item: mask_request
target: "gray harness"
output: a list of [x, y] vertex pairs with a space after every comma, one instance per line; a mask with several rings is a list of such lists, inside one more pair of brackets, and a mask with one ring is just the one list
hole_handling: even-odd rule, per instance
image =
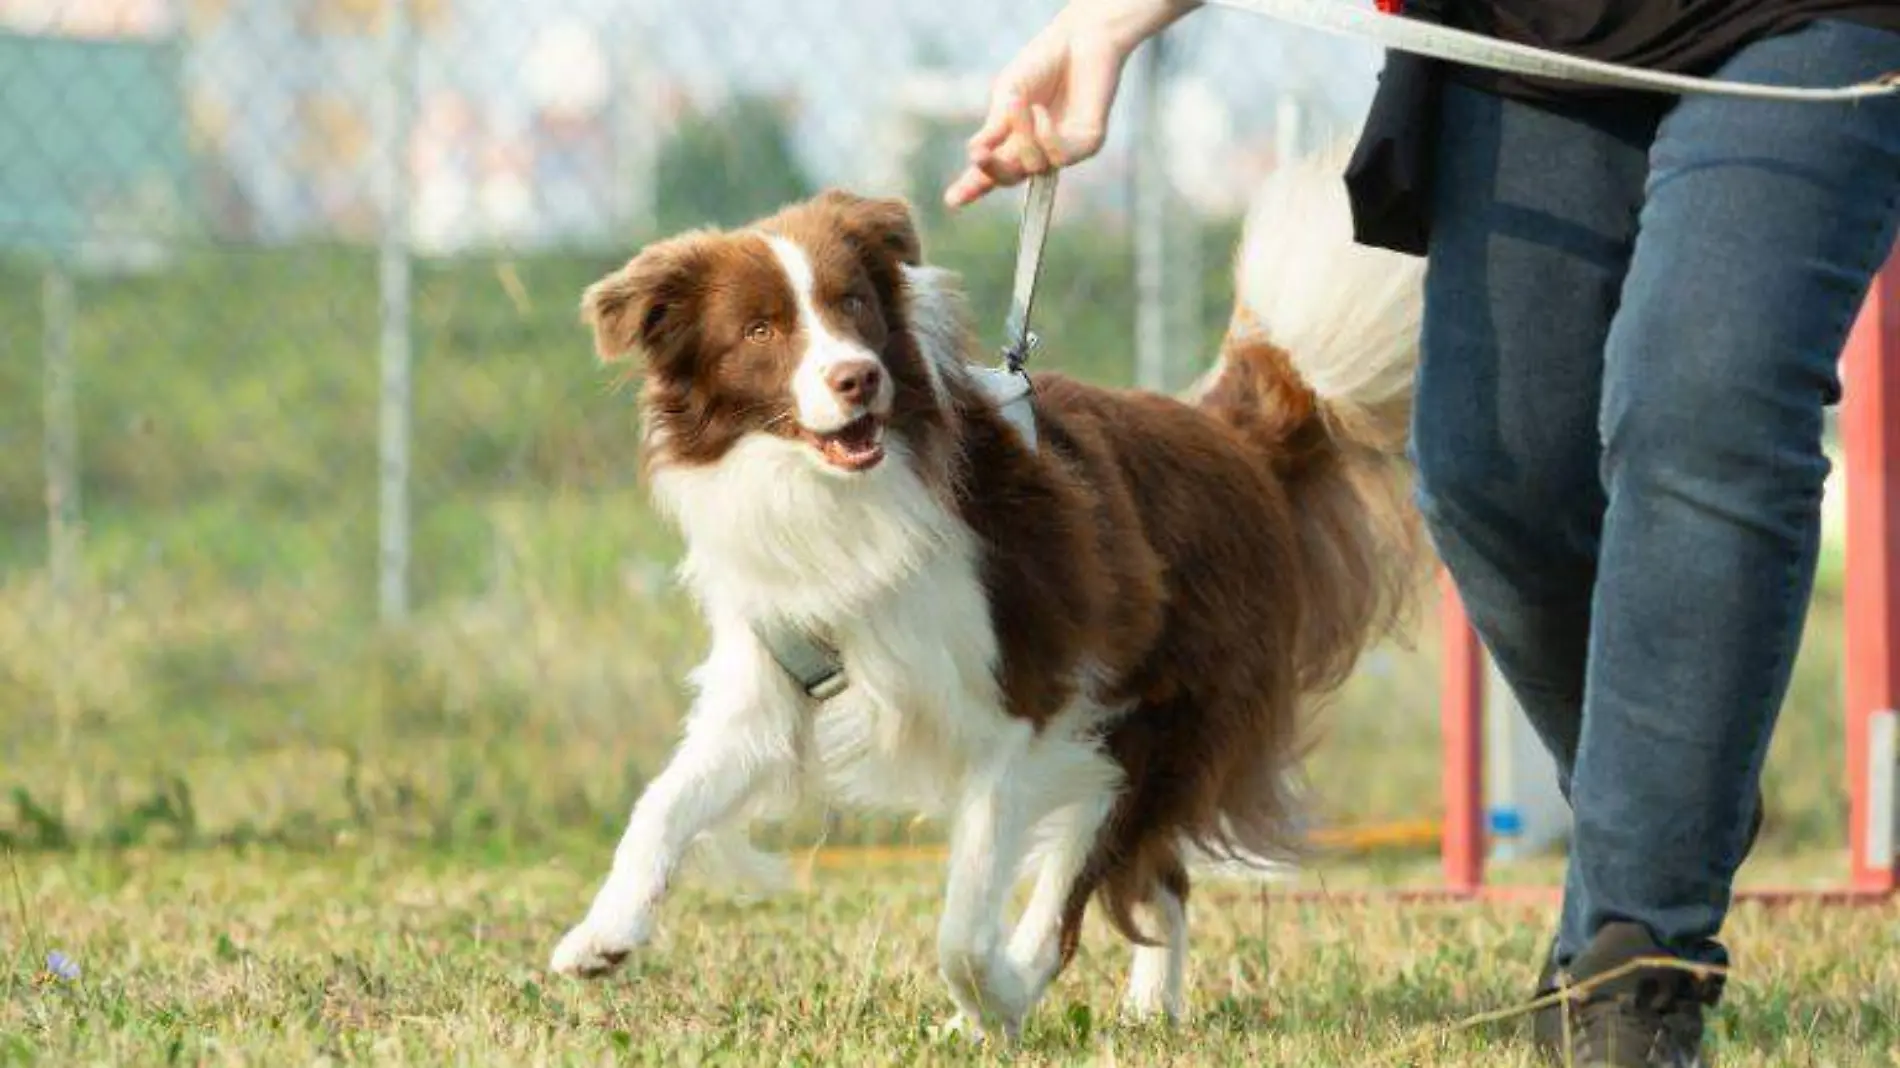
[[753, 624], [754, 633], [781, 667], [809, 697], [824, 702], [848, 688], [842, 659], [834, 648], [805, 629], [780, 620]]
[[[1018, 256], [1011, 304], [1008, 315], [1002, 366], [972, 369], [976, 384], [988, 394], [1003, 417], [1033, 451], [1037, 446], [1037, 432], [1032, 399], [1033, 387], [1023, 366], [1039, 340], [1029, 326], [1042, 255], [1050, 224], [1056, 185], [1056, 172], [1051, 171], [1029, 179], [1019, 231]], [[788, 676], [810, 697], [822, 702], [840, 694], [849, 686], [842, 658], [833, 646], [807, 629], [784, 620], [754, 622], [753, 632]]]

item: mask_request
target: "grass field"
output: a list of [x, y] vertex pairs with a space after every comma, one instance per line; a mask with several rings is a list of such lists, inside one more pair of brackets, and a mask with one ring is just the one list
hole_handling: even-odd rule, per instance
[[[1196, 890], [1188, 1018], [1178, 1027], [1123, 1025], [1116, 1016], [1127, 951], [1094, 919], [1076, 963], [1051, 991], [1012, 1057], [931, 1037], [948, 1004], [932, 964], [936, 875], [931, 868], [816, 870], [808, 890], [745, 904], [687, 888], [669, 903], [660, 939], [617, 977], [592, 985], [544, 975], [545, 953], [591, 892], [603, 851], [592, 847], [502, 860], [345, 848], [323, 856], [276, 851], [39, 856], [11, 861], [0, 1062], [56, 1064], [557, 1063], [891, 1064], [908, 1063], [1377, 1065], [1530, 1065], [1522, 1018], [1459, 1027], [1460, 1021], [1522, 1001], [1548, 920], [1537, 905], [1413, 907], [1266, 904], [1249, 885], [1205, 883]], [[1730, 934], [1738, 968], [1711, 1044], [1720, 1065], [1890, 1065], [1900, 1061], [1900, 909], [1738, 911]], [[56, 949], [80, 969], [76, 980], [52, 977], [43, 964]], [[1375, 877], [1361, 868], [1330, 873], [1339, 885]]]
[[[666, 756], [702, 631], [667, 574], [678, 546], [644, 504], [632, 468], [638, 427], [591, 360], [573, 310], [580, 287], [614, 261], [607, 253], [427, 263], [418, 267], [413, 613], [396, 627], [376, 622], [376, 276], [362, 249], [197, 250], [157, 276], [79, 280], [76, 334], [85, 542], [77, 588], [56, 596], [46, 576], [36, 275], [29, 264], [0, 265], [0, 553], [0, 1061], [56, 1064], [693, 1062], [833, 1064], [991, 1058], [927, 1039], [947, 1006], [932, 964], [936, 875], [929, 868], [818, 869], [807, 893], [748, 905], [690, 890], [669, 908], [670, 928], [628, 975], [597, 987], [550, 981], [540, 971], [554, 940], [584, 907], [633, 796]], [[1515, 1023], [1446, 1031], [1453, 1022], [1510, 1005], [1525, 991], [1549, 919], [1538, 907], [1270, 909], [1232, 885], [1197, 894], [1191, 1018], [1178, 1031], [1118, 1026], [1114, 1010], [1126, 952], [1098, 929], [1029, 1029], [1027, 1063], [1524, 1064]], [[1900, 914], [1885, 912], [1741, 911], [1732, 934], [1743, 973], [1717, 1030], [1725, 1064], [1900, 1063]], [[1322, 824], [1437, 815], [1435, 641], [1427, 617], [1414, 645], [1377, 649], [1326, 714], [1311, 770]], [[1838, 561], [1825, 573], [1767, 774], [1768, 825], [1752, 881], [1831, 881], [1843, 868]], [[1038, 317], [1051, 342], [1038, 360], [1102, 382], [1127, 379], [1131, 267], [1124, 233], [1073, 226], [1053, 242]], [[976, 309], [1003, 307], [1012, 219], [931, 240], [934, 257], [967, 271]], [[1429, 862], [1403, 855], [1328, 864], [1327, 885], [1418, 880]], [[1225, 317], [1227, 233], [1208, 234], [1200, 353]], [[832, 843], [905, 842], [934, 834], [899, 821], [850, 818], [825, 828]], [[808, 844], [820, 828], [811, 818], [761, 830], [768, 843]], [[77, 980], [46, 972], [53, 951], [78, 964]], [[1516, 876], [1550, 881], [1548, 863]]]

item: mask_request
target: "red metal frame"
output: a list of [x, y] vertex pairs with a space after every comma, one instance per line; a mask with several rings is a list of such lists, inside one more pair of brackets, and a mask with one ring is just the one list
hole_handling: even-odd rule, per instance
[[1442, 785], [1445, 814], [1442, 826], [1441, 858], [1446, 890], [1456, 893], [1473, 893], [1484, 883], [1483, 728], [1485, 705], [1485, 650], [1465, 616], [1460, 598], [1448, 576], [1441, 577], [1441, 695]]
[[[1850, 797], [1849, 833], [1850, 869], [1846, 885], [1812, 889], [1752, 889], [1737, 897], [1769, 904], [1796, 902], [1857, 903], [1886, 901], [1900, 890], [1900, 865], [1873, 861], [1869, 848], [1871, 790], [1870, 738], [1875, 717], [1900, 707], [1900, 369], [1893, 366], [1900, 358], [1900, 251], [1876, 281], [1844, 352], [1842, 428], [1845, 478], [1848, 486], [1845, 603], [1846, 763]], [[1444, 815], [1441, 834], [1443, 886], [1363, 891], [1294, 891], [1273, 896], [1343, 903], [1374, 901], [1543, 900], [1561, 893], [1555, 886], [1492, 886], [1485, 883], [1485, 845], [1482, 782], [1486, 667], [1482, 647], [1449, 580], [1444, 580], [1441, 593], [1442, 664], [1441, 709]]]
[[1900, 357], [1900, 254], [1876, 281], [1844, 353], [1842, 429], [1847, 495], [1846, 573], [1852, 580], [1844, 583], [1847, 771], [1849, 788], [1850, 886], [1866, 893], [1891, 894], [1900, 883], [1892, 860], [1872, 860], [1868, 838], [1872, 802], [1870, 737], [1875, 716], [1900, 707], [1900, 559], [1896, 559], [1896, 537], [1900, 535], [1900, 370], [1892, 366]]

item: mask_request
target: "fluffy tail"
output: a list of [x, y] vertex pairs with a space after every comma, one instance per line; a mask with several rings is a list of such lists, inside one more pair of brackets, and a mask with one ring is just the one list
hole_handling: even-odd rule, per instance
[[1288, 486], [1300, 532], [1305, 611], [1298, 644], [1301, 686], [1307, 693], [1328, 690], [1342, 682], [1366, 645], [1384, 634], [1405, 610], [1418, 583], [1419, 545], [1402, 464], [1409, 419], [1421, 317], [1423, 265], [1419, 259], [1354, 244], [1343, 173], [1346, 153], [1338, 150], [1280, 168], [1259, 188], [1247, 219], [1236, 268], [1237, 308], [1218, 363], [1200, 385], [1198, 403], [1255, 439]]

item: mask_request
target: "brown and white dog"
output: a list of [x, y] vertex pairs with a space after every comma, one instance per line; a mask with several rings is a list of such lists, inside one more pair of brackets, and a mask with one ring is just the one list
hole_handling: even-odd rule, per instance
[[[685, 535], [683, 575], [711, 627], [711, 652], [692, 678], [698, 694], [675, 755], [637, 802], [604, 886], [552, 955], [554, 971], [599, 976], [648, 940], [669, 877], [696, 839], [731, 845], [762, 806], [818, 788], [832, 801], [942, 816], [949, 824], [949, 866], [936, 947], [962, 1030], [1010, 1036], [1074, 951], [1086, 906], [1099, 896], [1117, 928], [1136, 943], [1126, 1007], [1139, 1016], [1181, 1012], [1190, 856], [1281, 858], [1296, 843], [1290, 796], [1306, 708], [1338, 684], [1405, 598], [1416, 558], [1397, 466], [1420, 322], [1417, 261], [1353, 245], [1336, 159], [1284, 169], [1260, 191], [1240, 250], [1238, 311], [1217, 363], [1187, 401], [1036, 375], [1033, 446], [1001, 414], [973, 371], [980, 350], [948, 272], [926, 266], [905, 204], [830, 192], [733, 232], [697, 232], [656, 243], [587, 291], [582, 305], [603, 360], [642, 360], [646, 463], [655, 499]], [[850, 686], [826, 702], [806, 697], [754, 633], [770, 620], [805, 628], [840, 652]], [[1033, 878], [1032, 898], [1012, 929], [1005, 910], [1018, 878]]]

